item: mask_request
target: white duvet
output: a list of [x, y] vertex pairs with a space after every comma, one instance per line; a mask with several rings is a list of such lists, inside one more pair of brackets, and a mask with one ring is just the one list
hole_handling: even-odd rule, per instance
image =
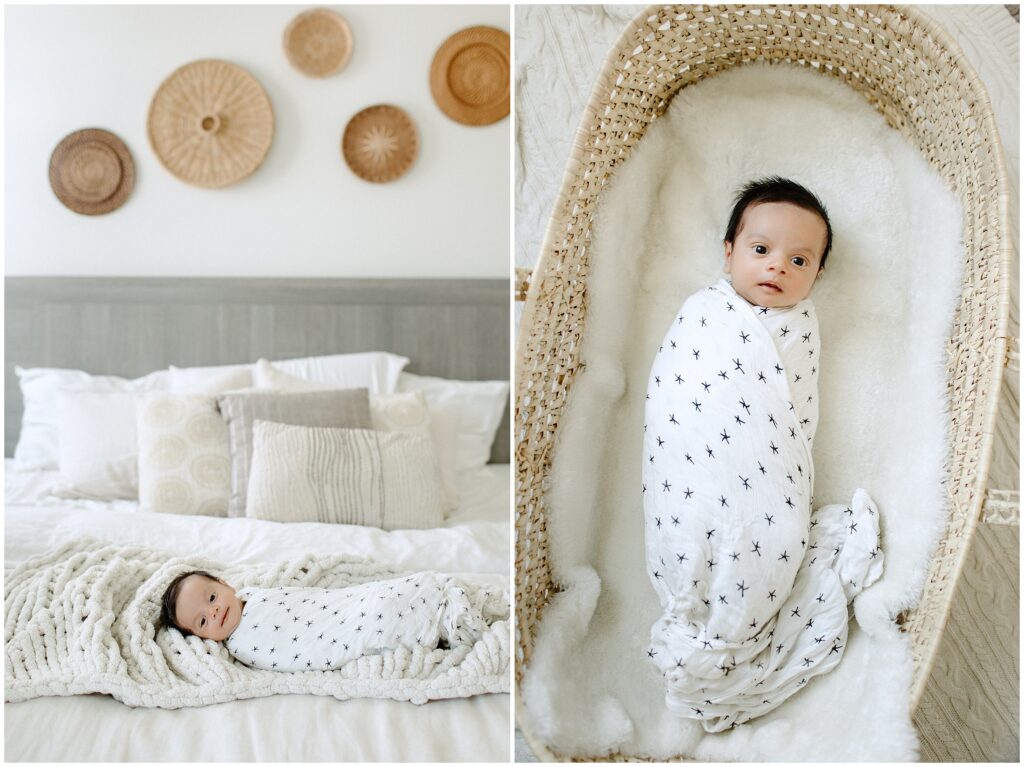
[[[106, 696], [49, 697], [5, 706], [5, 757], [9, 760], [182, 760], [506, 761], [509, 755], [509, 695], [492, 694], [419, 706], [388, 700], [334, 700], [311, 695], [283, 695], [175, 711], [132, 709]], [[474, 574], [507, 586], [510, 560], [508, 465], [491, 465], [459, 477], [460, 504], [439, 529], [385, 532], [379, 529], [310, 523], [286, 524], [258, 520], [187, 517], [138, 512], [134, 504], [61, 501], [47, 498], [55, 472], [16, 473], [5, 463], [5, 570], [68, 541], [87, 536], [114, 543], [137, 544], [244, 564], [275, 562], [308, 554], [371, 556], [401, 571], [433, 570]]]
[[811, 447], [818, 420], [819, 327], [812, 300], [808, 298], [791, 307], [778, 309], [751, 305], [724, 279], [690, 296], [671, 323], [653, 362], [645, 402], [643, 485], [647, 569], [664, 611], [653, 627], [647, 655], [665, 680], [667, 705], [674, 714], [698, 720], [709, 733], [733, 727], [775, 708], [815, 677], [831, 670], [842, 658], [848, 631], [847, 603], [881, 576], [883, 565], [877, 509], [865, 490], [857, 490], [849, 506], [831, 505], [811, 511], [814, 470]]

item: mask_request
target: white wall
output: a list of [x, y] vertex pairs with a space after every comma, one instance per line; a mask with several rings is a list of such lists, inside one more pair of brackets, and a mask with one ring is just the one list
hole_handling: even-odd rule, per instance
[[[480, 128], [452, 122], [433, 102], [428, 71], [435, 51], [452, 32], [480, 23], [510, 30], [508, 6], [331, 6], [346, 18], [354, 34], [354, 54], [344, 71], [327, 79], [309, 78], [291, 67], [282, 50], [282, 34], [289, 21], [306, 6], [6, 6], [5, 274], [19, 275], [435, 277], [508, 277], [510, 248], [509, 157], [511, 118]], [[147, 141], [146, 120], [151, 98], [163, 80], [178, 66], [200, 58], [223, 58], [246, 68], [265, 88], [275, 111], [275, 136], [265, 163], [248, 179], [217, 191], [185, 185], [161, 166]], [[53, 149], [66, 134], [88, 126], [109, 129], [126, 142], [136, 165], [136, 188], [122, 208], [102, 216], [81, 216], [61, 205], [48, 184], [48, 164]], [[340, 137], [350, 116], [374, 103], [392, 103], [408, 111], [420, 129], [421, 154], [407, 175], [389, 184], [370, 184], [353, 175], [340, 155]]]

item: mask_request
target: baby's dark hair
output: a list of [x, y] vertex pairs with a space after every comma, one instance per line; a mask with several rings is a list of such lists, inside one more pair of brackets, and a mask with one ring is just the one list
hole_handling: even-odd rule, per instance
[[179, 630], [183, 635], [188, 636], [194, 633], [178, 625], [175, 616], [176, 603], [183, 581], [193, 575], [203, 576], [211, 580], [219, 581], [219, 578], [204, 570], [193, 570], [178, 575], [168, 586], [163, 595], [161, 604], [160, 627], [167, 628], [173, 627]]
[[792, 204], [816, 214], [824, 221], [827, 231], [827, 237], [819, 268], [823, 269], [832, 244], [832, 229], [826, 209], [819, 199], [805, 187], [791, 180], [776, 176], [751, 181], [741, 189], [735, 201], [725, 236], [724, 241], [730, 243], [735, 242], [744, 212], [750, 206], [762, 203], [779, 202]]

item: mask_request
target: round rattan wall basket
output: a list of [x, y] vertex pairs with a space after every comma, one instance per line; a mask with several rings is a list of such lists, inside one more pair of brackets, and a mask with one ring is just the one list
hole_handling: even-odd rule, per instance
[[65, 137], [52, 152], [49, 168], [50, 184], [57, 198], [69, 209], [85, 215], [101, 215], [115, 210], [125, 202], [133, 189], [135, 173], [133, 160], [127, 147], [119, 137], [109, 131], [94, 128], [76, 131]]
[[335, 12], [324, 8], [317, 8], [300, 13], [289, 24], [284, 33], [283, 45], [286, 56], [294, 68], [310, 77], [327, 77], [341, 71], [347, 64], [352, 54], [353, 44], [351, 31], [345, 19]]
[[355, 174], [367, 181], [378, 183], [390, 182], [404, 175], [413, 166], [419, 150], [418, 132], [412, 118], [403, 110], [393, 105], [381, 104], [365, 108], [351, 118], [344, 131], [341, 144], [343, 158]]
[[452, 35], [440, 46], [433, 59], [430, 74], [431, 91], [435, 101], [444, 113], [454, 120], [467, 125], [480, 126], [494, 123], [508, 115], [510, 110], [510, 37], [502, 30], [487, 26], [478, 26], [462, 30]]
[[[581, 365], [579, 350], [587, 329], [589, 247], [599, 195], [648, 128], [683, 87], [747, 62], [790, 62], [838, 79], [861, 93], [925, 157], [959, 198], [963, 211], [964, 278], [945, 359], [950, 409], [948, 473], [949, 521], [933, 558], [919, 605], [896, 619], [909, 639], [914, 668], [911, 705], [916, 708], [933, 664], [954, 592], [985, 499], [999, 391], [1007, 355], [1010, 251], [1007, 172], [986, 89], [957, 45], [939, 25], [911, 6], [649, 6], [631, 22], [607, 57], [575, 137], [573, 150], [526, 295], [516, 349], [516, 576], [517, 680], [528, 663], [546, 602], [557, 589], [549, 566], [546, 489], [557, 442], [559, 423]], [[524, 729], [527, 741], [538, 755], [551, 761], [559, 758]], [[635, 755], [617, 754], [603, 759], [632, 759]]]
[[274, 115], [268, 96], [258, 81], [242, 68], [227, 61], [208, 59], [189, 63], [176, 70], [161, 84], [150, 104], [147, 126], [150, 143], [162, 165], [175, 176], [191, 185], [208, 188], [224, 187], [249, 176], [261, 165], [271, 145], [274, 132]]

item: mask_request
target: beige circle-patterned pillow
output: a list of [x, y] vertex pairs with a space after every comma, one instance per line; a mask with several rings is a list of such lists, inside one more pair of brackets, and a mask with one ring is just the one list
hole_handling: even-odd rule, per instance
[[230, 452], [227, 426], [219, 414], [216, 396], [159, 392], [146, 395], [140, 402], [137, 419], [139, 454], [139, 497], [141, 510], [175, 514], [226, 516], [231, 488]]

